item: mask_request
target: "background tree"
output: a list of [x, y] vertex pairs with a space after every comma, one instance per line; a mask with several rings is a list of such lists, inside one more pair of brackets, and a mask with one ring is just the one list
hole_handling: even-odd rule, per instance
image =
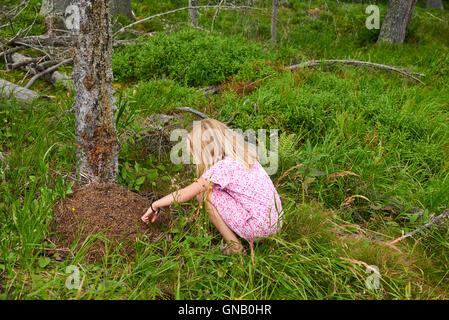
[[277, 32], [277, 26], [278, 14], [279, 0], [272, 0], [272, 6], [271, 25], [271, 42], [274, 44], [276, 44]]
[[[46, 23], [49, 31], [51, 32], [52, 29], [57, 28], [61, 29], [65, 28], [64, 23], [65, 12], [66, 8], [70, 5], [72, 0], [43, 0], [41, 8], [40, 13], [45, 16]], [[110, 14], [115, 15], [121, 14], [134, 21], [134, 15], [131, 8], [131, 0], [110, 0]]]
[[111, 64], [112, 52], [112, 46], [111, 23], [108, 0], [77, 0], [72, 3], [78, 6], [80, 15], [79, 29], [74, 28], [75, 40], [74, 65], [73, 76], [76, 92], [73, 110], [75, 116], [76, 136], [77, 175], [82, 183], [115, 183], [118, 166], [118, 157], [119, 147], [116, 134], [112, 88], [113, 77]]
[[[196, 8], [193, 8], [189, 9], [189, 14], [192, 26], [197, 27], [198, 25], [198, 9]], [[196, 7], [198, 3], [198, 1], [196, 0], [189, 0], [189, 7]]]
[[390, 0], [379, 35], [378, 42], [395, 43], [403, 43], [405, 39], [410, 21], [413, 14], [414, 9], [416, 5], [417, 0]]
[[427, 0], [426, 3], [427, 8], [443, 9], [441, 10], [445, 9], [444, 8], [442, 0]]

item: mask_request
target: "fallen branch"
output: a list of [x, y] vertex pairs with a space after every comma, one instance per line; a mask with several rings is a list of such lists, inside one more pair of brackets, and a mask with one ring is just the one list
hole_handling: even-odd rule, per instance
[[210, 118], [208, 116], [201, 112], [189, 107], [177, 107], [176, 110], [185, 111], [189, 112], [198, 116], [204, 119], [206, 118]]
[[211, 25], [210, 32], [213, 32], [214, 31], [214, 27], [216, 19], [218, 16], [220, 9], [221, 8], [223, 3], [226, 0], [221, 0], [217, 7], [215, 12], [213, 18]]
[[5, 38], [1, 38], [0, 41], [5, 44], [11, 44], [13, 45], [17, 44], [21, 44], [33, 47], [68, 47], [72, 46], [73, 40], [72, 36], [65, 36], [51, 37], [43, 35], [35, 36], [20, 37], [14, 38], [10, 40]]
[[0, 96], [1, 96], [7, 99], [13, 96], [15, 97], [17, 101], [19, 101], [23, 103], [31, 103], [32, 101], [40, 96], [37, 92], [33, 91], [10, 82], [3, 79], [0, 79]]
[[322, 64], [338, 64], [336, 63], [367, 67], [371, 67], [379, 69], [398, 73], [406, 77], [408, 77], [424, 85], [424, 82], [414, 76], [424, 77], [426, 75], [420, 73], [412, 72], [408, 72], [402, 69], [396, 67], [383, 64], [369, 62], [356, 60], [313, 60], [302, 63], [294, 65], [288, 67], [288, 69], [292, 71], [301, 68], [305, 68], [314, 67], [318, 66]]
[[406, 238], [410, 237], [419, 232], [441, 221], [441, 220], [449, 215], [449, 209], [448, 209], [445, 211], [440, 215], [434, 218], [430, 222], [423, 225], [417, 229], [402, 236], [390, 242], [391, 246], [392, 245]]
[[[39, 76], [39, 77], [44, 76], [44, 79], [54, 84], [60, 81], [64, 87], [68, 90], [73, 90], [74, 88], [73, 83], [64, 81], [68, 78], [56, 70], [51, 71], [53, 72], [48, 72]], [[36, 65], [32, 67], [27, 64], [22, 65], [20, 68], [24, 71], [34, 76], [38, 74], [42, 71], [48, 70], [47, 68], [48, 66], [52, 67], [58, 63], [52, 59], [51, 61], [47, 61], [41, 64]], [[31, 58], [24, 55], [17, 53], [11, 54], [12, 63], [19, 63], [27, 61]]]
[[40, 61], [44, 59], [46, 57], [38, 57], [36, 58], [28, 58], [15, 63], [9, 64], [6, 66], [6, 70], [9, 71], [19, 68], [28, 64], [35, 63]]
[[219, 8], [222, 10], [235, 10], [244, 9], [261, 10], [265, 10], [261, 8], [256, 8], [248, 6], [216, 6], [207, 5], [205, 6], [191, 6], [179, 8], [173, 10], [158, 14], [142, 19], [130, 24], [123, 27], [116, 32], [114, 33], [113, 38], [114, 38], [120, 33], [136, 25], [156, 18], [174, 13], [185, 10], [194, 9], [215, 9]]
[[34, 83], [34, 82], [42, 76], [49, 73], [56, 71], [60, 66], [64, 64], [70, 63], [74, 60], [71, 58], [67, 59], [66, 59], [55, 65], [33, 76], [30, 80], [25, 87], [25, 88], [29, 89]]
[[0, 59], [1, 59], [5, 57], [5, 59], [12, 54], [25, 48], [25, 46], [20, 46], [10, 49], [4, 50], [4, 51], [0, 53]]

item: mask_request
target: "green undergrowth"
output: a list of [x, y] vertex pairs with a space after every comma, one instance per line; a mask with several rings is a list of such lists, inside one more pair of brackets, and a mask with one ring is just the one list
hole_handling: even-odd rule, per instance
[[[122, 257], [117, 249], [110, 248], [103, 261], [87, 264], [84, 259], [85, 249], [96, 239], [103, 239], [101, 234], [91, 236], [77, 253], [68, 248], [65, 260], [55, 259], [49, 226], [55, 204], [72, 191], [75, 168], [75, 127], [73, 115], [67, 112], [73, 103], [73, 94], [39, 81], [32, 88], [54, 98], [49, 101], [39, 100], [28, 107], [3, 98], [0, 103], [0, 150], [7, 160], [0, 169], [0, 297], [6, 299], [446, 299], [448, 290], [449, 245], [447, 222], [433, 226], [391, 247], [389, 242], [429, 221], [448, 207], [449, 196], [449, 87], [446, 80], [449, 62], [447, 33], [449, 16], [447, 11], [429, 10], [418, 4], [403, 46], [376, 46], [378, 31], [365, 29], [365, 5], [344, 1], [326, 1], [328, 8], [315, 18], [305, 14], [307, 10], [321, 8], [323, 1], [292, 2], [282, 4], [279, 13], [279, 36], [276, 48], [270, 44], [269, 13], [261, 12], [220, 11], [212, 32], [188, 29], [187, 11], [138, 26], [141, 32], [154, 32], [154, 37], [141, 38], [135, 45], [115, 48], [113, 62], [117, 106], [116, 121], [121, 149], [118, 181], [121, 185], [146, 196], [157, 197], [184, 186], [195, 177], [192, 166], [172, 165], [166, 149], [157, 149], [167, 143], [167, 137], [155, 135], [149, 125], [151, 115], [158, 113], [180, 116], [177, 107], [191, 107], [240, 129], [277, 129], [279, 136], [277, 172], [271, 176], [282, 198], [285, 215], [281, 233], [255, 245], [255, 265], [251, 263], [248, 244], [244, 243], [247, 255], [223, 256], [218, 249], [221, 239], [203, 211], [193, 220], [199, 206], [194, 202], [171, 208], [172, 222], [162, 227], [163, 237], [152, 244], [144, 237], [137, 241], [135, 258]], [[422, 84], [395, 73], [357, 66], [321, 66], [289, 72], [284, 66], [315, 59], [354, 59], [382, 63], [425, 74]], [[142, 0], [132, 2], [136, 16], [143, 17], [184, 6], [184, 2]], [[76, 266], [80, 270], [81, 289], [67, 289], [66, 282], [72, 271], [67, 266]], [[195, 116], [183, 112], [183, 117], [171, 120], [170, 124], [188, 128]], [[200, 25], [209, 31], [214, 9], [200, 14]], [[25, 76], [22, 71], [2, 72], [1, 77], [17, 83]], [[206, 96], [198, 87], [217, 85], [218, 93]], [[28, 23], [33, 11], [26, 9], [22, 21]], [[36, 20], [36, 32], [44, 26], [42, 20]], [[0, 29], [3, 36], [11, 36], [6, 29]], [[385, 12], [385, 3], [379, 3], [381, 13]], [[269, 9], [268, 0], [259, 4]]]

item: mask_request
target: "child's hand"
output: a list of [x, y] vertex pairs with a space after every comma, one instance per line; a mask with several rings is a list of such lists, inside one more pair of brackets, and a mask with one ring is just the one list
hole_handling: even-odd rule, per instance
[[[152, 224], [157, 218], [157, 214], [155, 214], [151, 207], [147, 210], [147, 211], [141, 218], [141, 219], [143, 222], [148, 224], [148, 222], [150, 221], [150, 217], [151, 219]], [[160, 210], [156, 209], [154, 209], [158, 211]]]

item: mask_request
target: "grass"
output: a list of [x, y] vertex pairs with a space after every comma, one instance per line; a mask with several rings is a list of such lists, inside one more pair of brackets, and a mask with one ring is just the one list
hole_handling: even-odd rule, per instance
[[[136, 243], [137, 254], [133, 259], [122, 257], [112, 248], [101, 262], [89, 264], [84, 261], [84, 251], [67, 252], [67, 259], [61, 262], [47, 255], [51, 247], [49, 226], [55, 203], [71, 192], [70, 174], [74, 171], [74, 119], [67, 111], [73, 102], [73, 94], [38, 81], [33, 89], [57, 97], [54, 101], [37, 101], [31, 106], [23, 106], [11, 100], [0, 102], [0, 150], [7, 158], [9, 171], [2, 167], [0, 191], [0, 297], [6, 299], [446, 299], [448, 294], [449, 241], [447, 223], [433, 226], [414, 237], [400, 242], [396, 249], [384, 244], [428, 221], [432, 215], [441, 213], [449, 204], [449, 122], [448, 47], [449, 15], [447, 11], [428, 10], [419, 5], [416, 9], [405, 44], [401, 46], [376, 46], [377, 31], [364, 29], [365, 5], [342, 1], [327, 1], [328, 10], [315, 20], [305, 15], [305, 10], [321, 7], [321, 1], [308, 1], [280, 7], [279, 40], [275, 49], [269, 43], [269, 14], [220, 11], [213, 34], [189, 30], [186, 12], [138, 26], [145, 32], [156, 31], [155, 37], [141, 42], [142, 51], [133, 46], [115, 49], [114, 57], [115, 86], [120, 111], [117, 123], [122, 149], [120, 156], [120, 183], [137, 192], [168, 193], [193, 178], [192, 171], [172, 166], [166, 154], [141, 157], [146, 146], [144, 120], [149, 114], [170, 112], [178, 106], [189, 106], [224, 121], [232, 119], [231, 127], [243, 129], [279, 128], [279, 169], [272, 179], [278, 181], [285, 212], [285, 223], [280, 233], [256, 245], [254, 267], [249, 255], [223, 257], [217, 247], [221, 239], [203, 213], [194, 221], [187, 220], [198, 208], [192, 201], [184, 209], [173, 208], [174, 222], [166, 227], [166, 236], [160, 241], [150, 244], [144, 237]], [[391, 73], [350, 66], [337, 66], [287, 72], [282, 67], [301, 61], [332, 58], [364, 60], [394, 65], [425, 74], [425, 86]], [[141, 17], [183, 6], [181, 1], [133, 1], [133, 10]], [[74, 273], [66, 268], [72, 264], [80, 269], [81, 289], [66, 289], [66, 280]], [[220, 84], [220, 93], [206, 97], [195, 86]], [[380, 272], [379, 289], [369, 289], [366, 284], [375, 275], [368, 266], [376, 266]], [[0, 77], [16, 83], [23, 78], [24, 73], [0, 71]], [[208, 30], [214, 10], [200, 15], [200, 24]], [[31, 5], [19, 18], [25, 25], [35, 15]], [[327, 179], [332, 173], [350, 171], [356, 174]], [[356, 198], [350, 205], [341, 205], [352, 195], [363, 195], [369, 199]], [[36, 20], [36, 35], [43, 29], [43, 21]], [[96, 238], [102, 235], [93, 235], [84, 244], [84, 249]], [[164, 31], [167, 23], [175, 24], [168, 33]], [[183, 125], [187, 125], [194, 117], [187, 115]], [[10, 31], [2, 29], [2, 36], [11, 36]], [[411, 209], [423, 208], [421, 216]], [[275, 75], [261, 81], [271, 71]], [[128, 64], [131, 55], [135, 64]], [[382, 14], [386, 4], [380, 4]]]

